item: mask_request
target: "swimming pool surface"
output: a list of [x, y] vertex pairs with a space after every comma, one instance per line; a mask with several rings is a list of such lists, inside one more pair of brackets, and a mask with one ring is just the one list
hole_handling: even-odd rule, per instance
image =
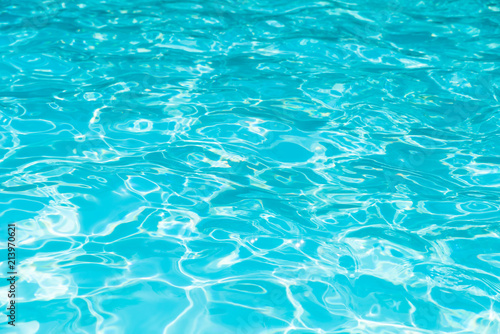
[[[2, 1], [0, 4], [0, 234], [2, 280], [0, 294], [2, 333], [196, 334], [313, 333], [500, 333], [500, 4], [496, 1], [452, 0], [367, 1], [225, 0], [203, 1]], [[16, 223], [17, 268], [16, 327], [7, 324], [7, 223]]]

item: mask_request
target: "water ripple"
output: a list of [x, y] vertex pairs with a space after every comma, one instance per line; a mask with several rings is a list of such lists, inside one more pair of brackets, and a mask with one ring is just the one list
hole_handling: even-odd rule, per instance
[[[500, 333], [500, 228], [499, 63], [500, 7], [493, 2], [461, 1], [310, 1], [227, 1], [67, 2], [30, 0], [6, 5], [0, 15], [0, 193], [2, 232], [8, 222], [17, 222], [19, 250], [19, 330], [24, 333], [318, 333]], [[8, 294], [1, 293], [0, 304], [5, 308]], [[6, 273], [7, 263], [1, 259], [0, 266]]]

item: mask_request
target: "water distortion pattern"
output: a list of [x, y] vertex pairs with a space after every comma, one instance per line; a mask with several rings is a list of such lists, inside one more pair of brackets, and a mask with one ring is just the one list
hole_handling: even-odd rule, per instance
[[[500, 250], [499, 224], [500, 190], [500, 5], [494, 1], [306, 1], [286, 0], [142, 1], [2, 1], [0, 13], [0, 235], [2, 276], [7, 274], [8, 223], [16, 226], [16, 327], [10, 328], [5, 310], [0, 317], [5, 333], [166, 333], [180, 334], [329, 333], [500, 333]], [[2, 279], [0, 297], [2, 311], [8, 306], [9, 281]]]

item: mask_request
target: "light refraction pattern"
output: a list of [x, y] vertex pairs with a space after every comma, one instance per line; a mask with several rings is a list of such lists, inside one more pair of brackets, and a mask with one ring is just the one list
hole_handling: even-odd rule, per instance
[[[278, 0], [145, 1], [24, 1], [3, 1], [0, 10], [0, 247], [6, 252], [6, 224], [16, 222], [19, 264], [17, 333], [183, 334], [326, 333], [500, 333], [500, 130], [500, 5], [493, 0], [319, 1]], [[1, 280], [0, 305], [5, 310], [7, 281]], [[0, 319], [6, 334], [11, 332], [4, 311]], [[6, 258], [0, 258], [2, 276], [6, 271]]]

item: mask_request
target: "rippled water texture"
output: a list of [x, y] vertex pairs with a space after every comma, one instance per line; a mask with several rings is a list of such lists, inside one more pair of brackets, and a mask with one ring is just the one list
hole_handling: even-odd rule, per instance
[[[2, 1], [0, 10], [0, 156], [1, 248], [6, 248], [6, 223], [17, 222], [19, 267], [17, 333], [119, 333], [230, 334], [277, 333], [500, 333], [500, 108], [500, 5], [495, 1], [273, 1], [259, 0], [175, 1]], [[7, 282], [2, 280], [0, 295], [4, 333], [13, 332], [6, 324]], [[2, 275], [6, 274], [6, 258], [0, 258]]]

